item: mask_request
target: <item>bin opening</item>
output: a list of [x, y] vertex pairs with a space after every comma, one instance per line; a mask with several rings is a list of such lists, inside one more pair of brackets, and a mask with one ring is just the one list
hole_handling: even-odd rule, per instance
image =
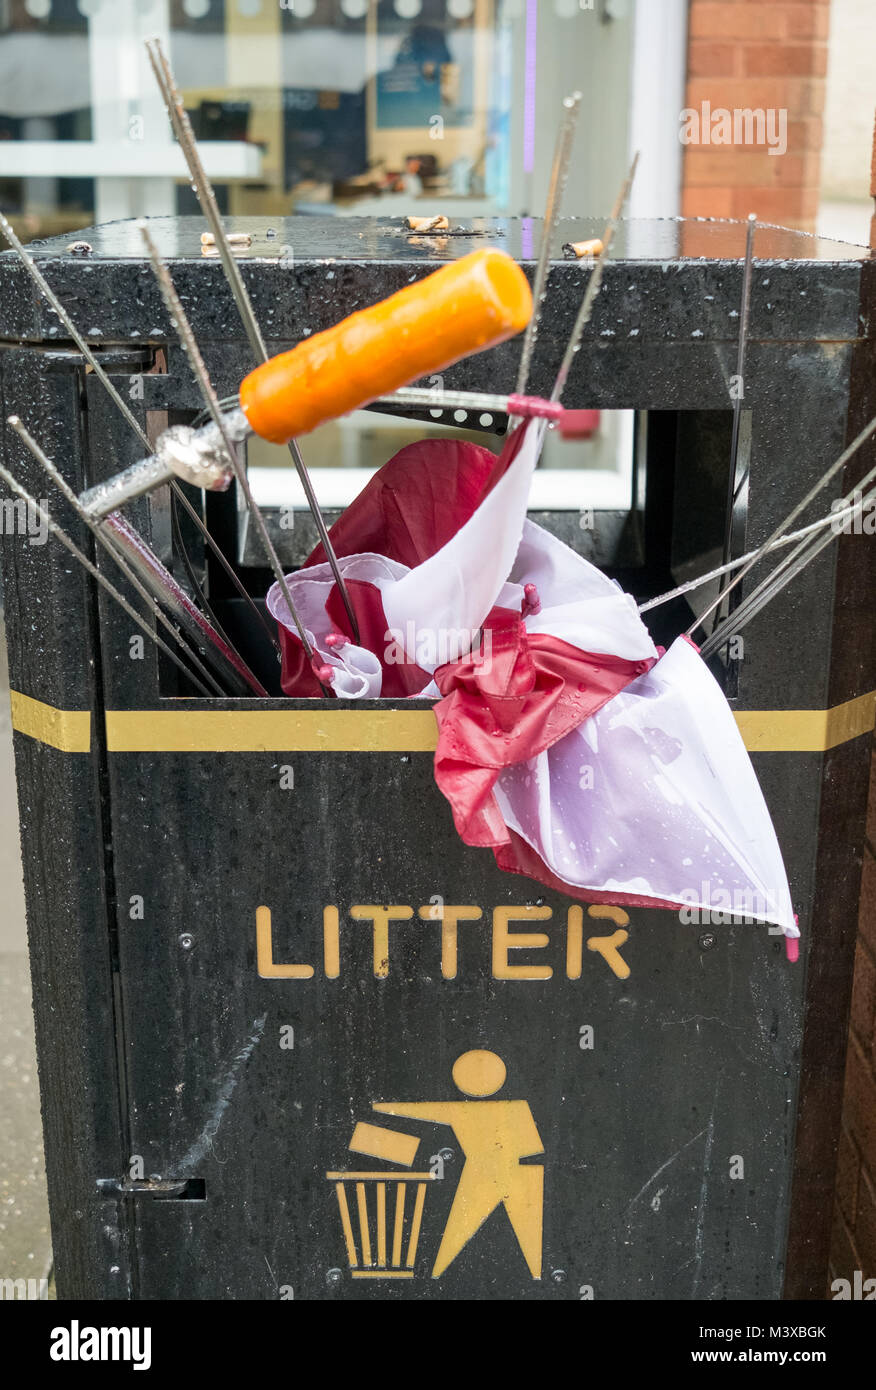
[[[750, 435], [750, 411], [742, 414], [735, 504], [728, 520], [728, 477], [731, 448], [732, 410], [601, 411], [602, 428], [617, 433], [616, 480], [609, 494], [604, 485], [607, 471], [592, 472], [575, 465], [537, 470], [529, 517], [594, 564], [641, 603], [720, 566], [726, 541], [732, 560], [746, 549], [747, 481]], [[181, 509], [174, 516], [164, 489], [150, 498], [153, 542], [177, 580], [192, 593], [194, 579], [207, 595], [218, 621], [272, 697], [282, 697], [278, 661], [268, 638], [229, 578]], [[246, 512], [235, 492], [200, 494], [188, 487], [189, 500], [203, 509], [207, 525], [266, 620], [265, 596], [274, 581]], [[269, 496], [261, 503], [271, 538], [286, 572], [299, 570], [319, 541], [309, 515]], [[656, 644], [668, 647], [717, 593], [716, 581], [648, 612], [645, 621]], [[728, 698], [736, 695], [741, 645], [725, 647], [710, 665]], [[159, 663], [159, 692], [165, 699], [190, 694], [178, 669], [161, 656]], [[341, 507], [324, 508], [328, 524], [338, 521]], [[190, 424], [194, 416], [177, 412], [171, 423]], [[481, 435], [479, 439], [497, 452], [502, 441]], [[349, 470], [331, 469], [341, 480]], [[729, 599], [735, 606], [738, 590]]]

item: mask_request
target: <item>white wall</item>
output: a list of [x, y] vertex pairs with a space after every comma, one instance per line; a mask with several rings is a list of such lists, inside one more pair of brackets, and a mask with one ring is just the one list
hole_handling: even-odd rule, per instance
[[822, 198], [828, 200], [867, 200], [869, 193], [869, 181], [876, 95], [876, 0], [832, 0], [824, 142], [821, 179]]

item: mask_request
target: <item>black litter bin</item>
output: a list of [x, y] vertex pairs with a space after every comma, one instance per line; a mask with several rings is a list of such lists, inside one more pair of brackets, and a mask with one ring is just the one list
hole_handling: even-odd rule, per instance
[[[745, 630], [744, 658], [719, 669], [777, 827], [803, 935], [799, 965], [764, 926], [683, 922], [673, 912], [593, 907], [576, 917], [567, 898], [496, 870], [491, 855], [461, 844], [431, 772], [436, 729], [428, 701], [187, 699], [151, 650], [132, 660], [131, 625], [58, 546], [6, 535], [3, 556], [17, 769], [53, 1239], [60, 1298], [772, 1299], [823, 1294], [876, 676], [873, 541], [853, 531], [828, 550]], [[537, 517], [645, 599], [723, 536], [745, 226], [702, 222], [623, 223], [565, 397], [568, 406], [637, 411], [635, 483], [628, 509], [596, 513], [588, 530], [569, 512]], [[751, 474], [733, 545], [738, 554], [763, 539], [876, 409], [873, 315], [876, 269], [862, 251], [775, 228], [758, 229], [742, 439]], [[312, 218], [275, 227], [247, 218], [243, 272], [272, 352], [491, 239], [529, 266], [540, 231], [515, 221], [484, 222], [436, 249], [383, 220]], [[74, 259], [60, 239], [33, 245], [40, 266], [145, 426], [192, 420], [202, 406], [131, 223], [85, 231], [93, 253]], [[4, 415], [18, 413], [77, 491], [117, 472], [143, 451], [10, 252], [0, 256], [0, 390]], [[153, 234], [170, 265], [220, 397], [233, 393], [252, 363], [220, 265], [201, 257], [197, 219], [154, 219]], [[530, 385], [547, 392], [590, 270], [554, 264]], [[228, 497], [210, 500], [210, 521], [260, 598], [268, 585], [264, 560]], [[445, 372], [446, 388], [513, 389], [519, 339]], [[174, 563], [161, 493], [131, 505], [132, 519]], [[46, 489], [16, 437], [2, 433], [3, 460], [42, 497]], [[313, 544], [302, 518], [290, 532], [269, 518], [290, 566]], [[657, 611], [656, 641], [684, 630], [691, 613], [682, 601]], [[237, 604], [211, 570], [213, 601], [232, 630], [243, 631]], [[857, 456], [812, 517], [872, 465], [872, 450]], [[595, 222], [561, 226], [559, 243], [599, 234]], [[51, 511], [87, 546], [78, 522], [57, 497]]]

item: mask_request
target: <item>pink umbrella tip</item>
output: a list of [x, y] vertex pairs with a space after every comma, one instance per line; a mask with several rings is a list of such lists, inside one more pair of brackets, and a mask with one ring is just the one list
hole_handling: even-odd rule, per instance
[[600, 411], [596, 409], [580, 409], [576, 410], [564, 409], [559, 419], [559, 430], [562, 438], [572, 440], [593, 438], [599, 430], [600, 422]]
[[534, 583], [528, 583], [524, 585], [524, 597], [523, 610], [524, 616], [537, 615], [541, 609], [541, 604], [537, 587]]

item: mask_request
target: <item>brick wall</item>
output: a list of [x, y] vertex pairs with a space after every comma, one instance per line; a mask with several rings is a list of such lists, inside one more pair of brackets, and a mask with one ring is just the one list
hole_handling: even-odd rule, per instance
[[767, 142], [726, 144], [688, 143], [684, 154], [682, 211], [684, 215], [743, 218], [752, 212], [765, 221], [814, 231], [819, 195], [822, 118], [825, 97], [830, 0], [691, 0], [686, 107], [700, 113], [706, 101], [712, 112], [757, 109], [787, 112], [787, 148], [784, 154], [770, 155]]
[[861, 1271], [863, 1279], [876, 1278], [876, 755], [874, 751], [865, 851], [843, 1108], [836, 1181], [836, 1200], [828, 1283], [840, 1277], [853, 1282], [855, 1270]]

